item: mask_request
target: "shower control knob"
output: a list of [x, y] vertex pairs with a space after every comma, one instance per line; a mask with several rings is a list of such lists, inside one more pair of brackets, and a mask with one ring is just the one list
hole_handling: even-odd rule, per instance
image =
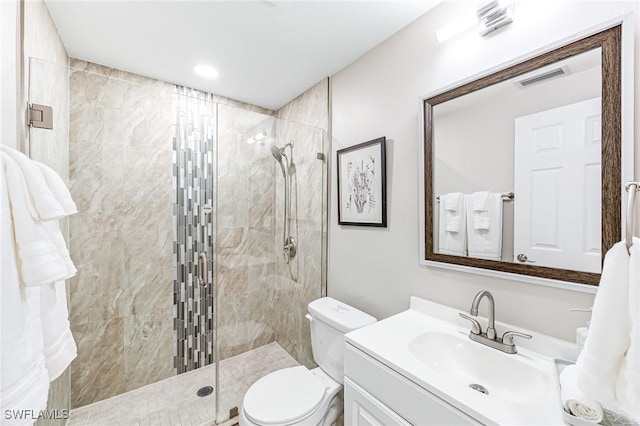
[[284, 253], [285, 257], [286, 263], [288, 263], [288, 260], [295, 257], [297, 253], [297, 247], [296, 240], [295, 238], [290, 236], [286, 239], [286, 243], [283, 248]]

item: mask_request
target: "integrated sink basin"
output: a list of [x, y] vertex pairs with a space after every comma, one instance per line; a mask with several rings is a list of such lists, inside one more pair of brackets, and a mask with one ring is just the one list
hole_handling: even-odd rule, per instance
[[[469, 338], [470, 330], [474, 328], [485, 335], [492, 318], [475, 317], [479, 326], [459, 316], [460, 310], [418, 298], [411, 297], [410, 309], [345, 335], [346, 344], [354, 350], [346, 352], [363, 354], [393, 372], [409, 380], [415, 388], [419, 387], [443, 403], [472, 420], [469, 424], [502, 425], [565, 425], [556, 376], [554, 358], [575, 360], [575, 345], [538, 333], [498, 321], [494, 322], [496, 336], [503, 336], [512, 329], [516, 333], [533, 335], [531, 339], [518, 338], [517, 353], [507, 353]], [[397, 398], [396, 413], [406, 409], [408, 418], [412, 409], [421, 405], [406, 395], [397, 395], [385, 385], [380, 387], [390, 399]], [[359, 370], [347, 356], [346, 376], [373, 377], [370, 370]], [[415, 424], [429, 424], [428, 419], [422, 419], [417, 408]], [[458, 424], [465, 423], [440, 419], [438, 424]], [[369, 384], [373, 389], [377, 386], [375, 381]]]
[[467, 387], [485, 393], [487, 398], [498, 398], [507, 402], [519, 404], [526, 404], [535, 402], [545, 395], [554, 384], [552, 377], [526, 362], [526, 358], [522, 356], [516, 357], [482, 345], [472, 341], [465, 335], [442, 332], [430, 331], [419, 335], [408, 342], [408, 351], [421, 362], [455, 382], [460, 386]]

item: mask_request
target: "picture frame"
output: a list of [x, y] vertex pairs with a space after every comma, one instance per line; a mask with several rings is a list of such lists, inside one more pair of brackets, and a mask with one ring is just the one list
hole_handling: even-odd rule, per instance
[[386, 162], [386, 137], [381, 137], [373, 140], [349, 147], [337, 151], [337, 169], [338, 225], [345, 225], [387, 227]]

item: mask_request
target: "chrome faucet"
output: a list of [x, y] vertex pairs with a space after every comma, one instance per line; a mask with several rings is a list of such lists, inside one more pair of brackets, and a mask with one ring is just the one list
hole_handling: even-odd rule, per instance
[[486, 337], [490, 339], [495, 340], [496, 338], [495, 325], [495, 303], [494, 299], [492, 295], [489, 291], [483, 290], [476, 295], [472, 303], [470, 311], [470, 315], [474, 316], [478, 316], [478, 308], [481, 301], [483, 297], [486, 297], [489, 303], [489, 312], [488, 325], [486, 333]]
[[460, 316], [472, 322], [472, 329], [469, 334], [470, 339], [477, 342], [510, 354], [516, 354], [517, 350], [513, 340], [514, 336], [530, 339], [533, 337], [527, 334], [513, 331], [508, 331], [504, 333], [502, 337], [497, 337], [495, 329], [495, 302], [493, 296], [489, 291], [483, 290], [476, 295], [472, 303], [470, 311], [470, 315], [474, 317], [478, 315], [478, 308], [481, 301], [485, 296], [489, 302], [489, 315], [487, 329], [484, 333], [480, 324], [476, 319], [459, 312]]

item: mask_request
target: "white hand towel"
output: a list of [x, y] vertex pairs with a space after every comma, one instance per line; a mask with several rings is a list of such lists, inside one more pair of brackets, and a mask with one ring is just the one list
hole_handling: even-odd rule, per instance
[[625, 242], [618, 242], [606, 253], [598, 290], [593, 304], [591, 321], [585, 345], [576, 362], [578, 383], [580, 389], [586, 397], [607, 403], [615, 401], [615, 385], [625, 353], [629, 346], [630, 321], [629, 316], [629, 256]]
[[601, 405], [598, 401], [585, 397], [580, 391], [577, 385], [576, 369], [575, 365], [571, 365], [564, 368], [560, 375], [561, 399], [563, 406], [566, 411], [579, 418], [595, 423], [599, 423], [603, 418], [603, 410]]
[[[455, 212], [447, 209], [447, 199], [450, 194], [445, 195], [440, 198], [439, 216], [438, 237], [438, 253], [451, 255], [466, 256], [466, 226], [464, 204], [464, 198], [461, 194], [458, 201], [458, 205]], [[447, 224], [447, 220], [451, 221], [452, 216], [457, 216], [457, 221], [455, 227], [451, 223]]]
[[629, 294], [628, 301], [630, 325], [629, 340], [629, 347], [624, 358], [616, 383], [616, 388], [615, 392], [617, 400], [621, 409], [634, 418], [636, 422], [640, 423], [640, 238], [634, 237], [631, 249], [629, 272]]
[[464, 198], [462, 193], [450, 193], [441, 196], [440, 203], [445, 205], [445, 223], [446, 231], [451, 232], [460, 232], [460, 225], [466, 220], [464, 216]]
[[486, 230], [490, 229], [492, 216], [492, 212], [490, 206], [491, 193], [487, 191], [483, 191], [479, 192], [474, 192], [472, 195], [473, 210], [472, 215], [473, 229], [478, 230]]
[[0, 234], [2, 238], [0, 245], [0, 257], [1, 261], [0, 276], [0, 371], [0, 412], [3, 424], [33, 425], [33, 420], [17, 420], [10, 410], [32, 410], [36, 413], [45, 408], [49, 386], [49, 379], [44, 360], [42, 326], [40, 315], [40, 289], [20, 286], [17, 255], [13, 229], [14, 225], [5, 175], [4, 161], [0, 161]]
[[[30, 213], [26, 196], [28, 191], [25, 180], [18, 166], [13, 158], [1, 151], [0, 155], [7, 184], [10, 203], [19, 269], [19, 276], [23, 285], [30, 286], [47, 284], [72, 277], [75, 273], [75, 268], [70, 268], [68, 251], [64, 245], [64, 241], [55, 221], [51, 222], [34, 221]], [[57, 233], [52, 232], [55, 226]]]
[[68, 312], [65, 281], [58, 282], [41, 286], [40, 288], [42, 328], [43, 336], [45, 363], [50, 381], [54, 380], [61, 375], [77, 355], [77, 348], [71, 332], [68, 317]]
[[466, 204], [466, 209], [468, 248], [468, 253], [469, 257], [496, 260], [501, 260], [502, 242], [503, 203], [501, 194], [495, 193], [490, 193], [488, 199], [485, 212], [489, 221], [489, 226], [476, 229], [474, 223], [474, 216], [476, 212], [473, 210], [474, 200], [474, 195], [469, 195], [465, 196]]

